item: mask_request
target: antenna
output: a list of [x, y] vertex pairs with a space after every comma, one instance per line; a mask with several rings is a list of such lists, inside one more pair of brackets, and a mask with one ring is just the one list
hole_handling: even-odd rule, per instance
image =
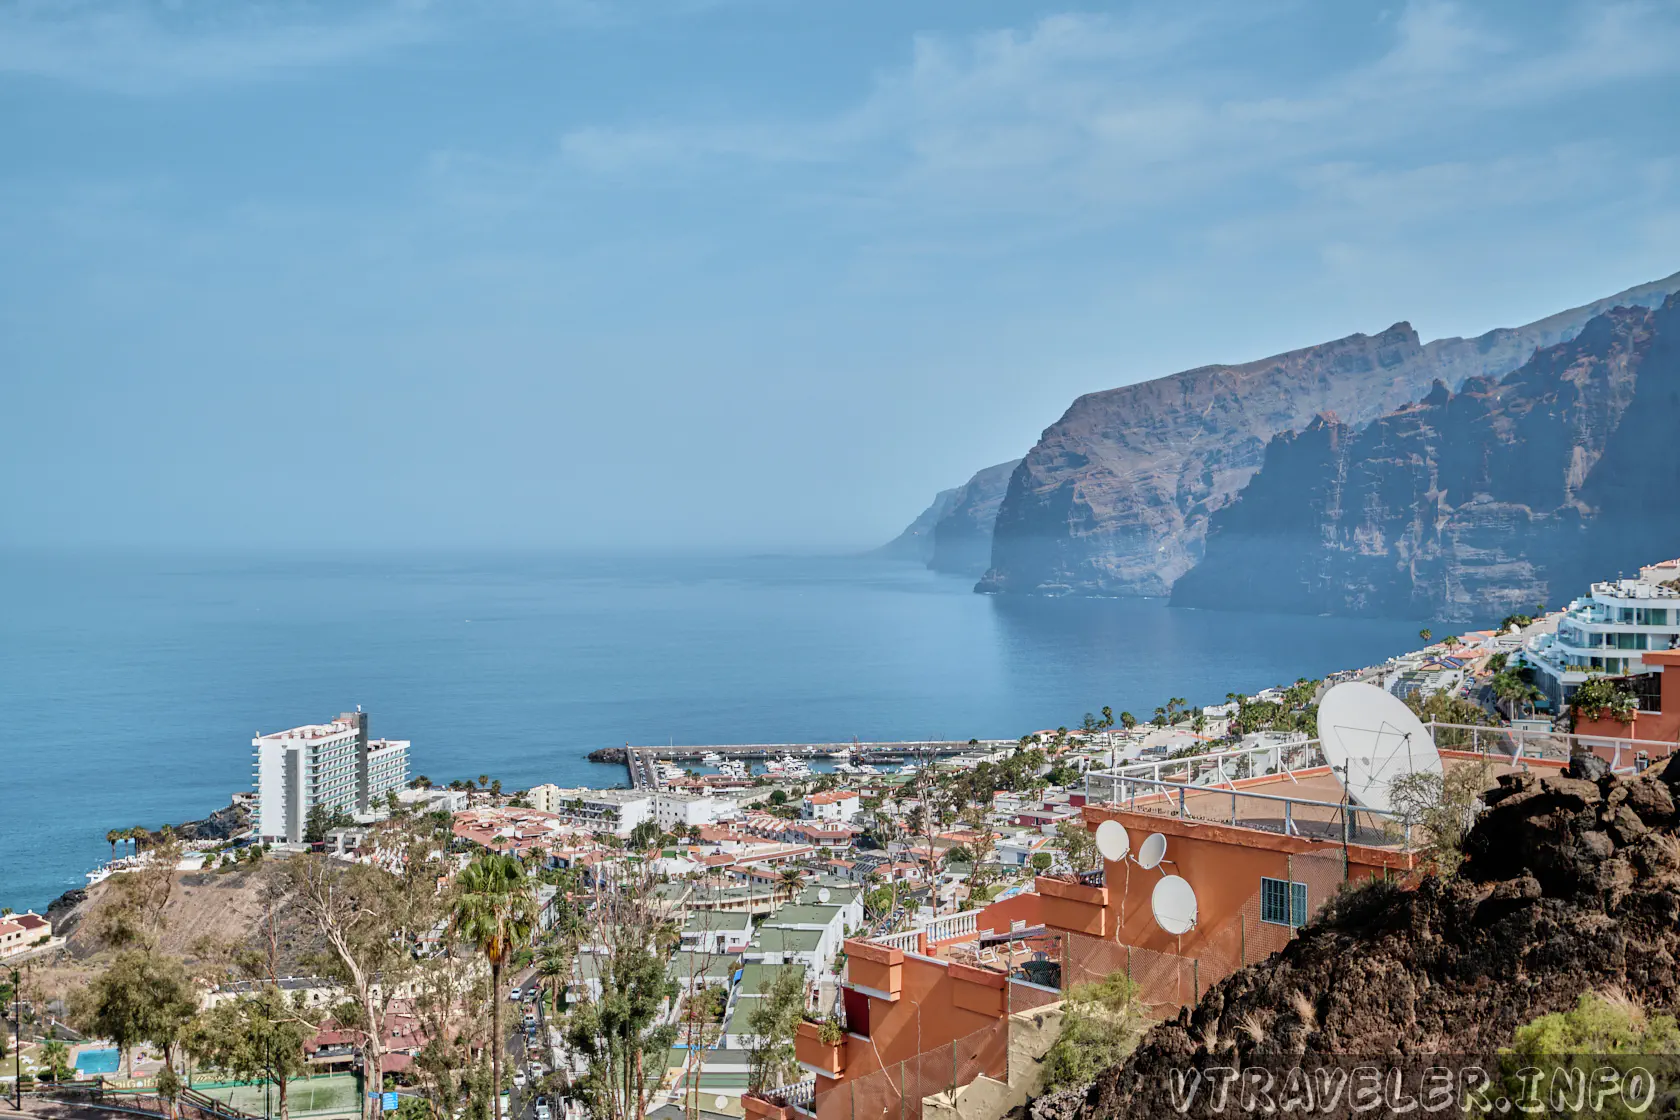
[[1443, 764], [1432, 738], [1416, 714], [1404, 702], [1384, 690], [1363, 682], [1349, 682], [1333, 686], [1322, 699], [1317, 717], [1321, 747], [1327, 761], [1353, 802], [1367, 810], [1388, 811], [1392, 809], [1392, 783], [1413, 773], [1443, 774]]
[[817, 895], [819, 903], [827, 904], [832, 896], [828, 887], [823, 887], [818, 890]]
[[1136, 861], [1143, 870], [1155, 869], [1165, 857], [1167, 846], [1167, 841], [1164, 835], [1159, 833], [1154, 833], [1147, 837], [1140, 845]]
[[1191, 885], [1182, 877], [1175, 875], [1166, 875], [1157, 883], [1152, 893], [1151, 903], [1154, 919], [1159, 927], [1170, 934], [1178, 937], [1196, 927], [1198, 913], [1197, 898]]
[[1129, 834], [1124, 826], [1117, 820], [1110, 819], [1102, 822], [1095, 831], [1095, 843], [1100, 855], [1106, 860], [1112, 862], [1124, 862], [1130, 850]]

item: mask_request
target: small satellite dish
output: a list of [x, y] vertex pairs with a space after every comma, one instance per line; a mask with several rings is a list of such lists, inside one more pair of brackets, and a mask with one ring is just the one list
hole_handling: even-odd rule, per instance
[[831, 893], [828, 887], [821, 887], [817, 893], [817, 897], [820, 903], [826, 904], [830, 901]]
[[715, 1097], [714, 1103], [715, 1107], [719, 1110], [726, 1108], [729, 1102], [727, 1096], [719, 1095]]
[[1099, 852], [1104, 859], [1111, 862], [1119, 862], [1125, 860], [1130, 850], [1129, 834], [1124, 826], [1119, 821], [1110, 819], [1102, 822], [1095, 831], [1095, 843]]
[[1154, 919], [1163, 930], [1176, 936], [1188, 932], [1195, 927], [1197, 919], [1197, 901], [1193, 888], [1185, 879], [1176, 875], [1166, 875], [1154, 886], [1151, 902]]
[[1167, 842], [1164, 834], [1156, 833], [1147, 837], [1140, 845], [1136, 859], [1139, 866], [1145, 870], [1152, 869], [1158, 866], [1166, 854]]
[[1391, 788], [1394, 781], [1413, 773], [1427, 772], [1442, 775], [1442, 761], [1428, 730], [1404, 702], [1380, 688], [1360, 682], [1348, 682], [1335, 686], [1324, 695], [1317, 714], [1320, 742], [1326, 758], [1351, 799], [1364, 809], [1392, 810]]

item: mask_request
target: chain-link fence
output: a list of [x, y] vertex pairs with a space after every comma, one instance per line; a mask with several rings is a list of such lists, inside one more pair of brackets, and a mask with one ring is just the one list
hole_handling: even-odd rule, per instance
[[1286, 874], [1290, 883], [1304, 886], [1306, 901], [1302, 913], [1268, 914], [1259, 891], [1248, 898], [1239, 910], [1217, 928], [1199, 931], [1193, 956], [1127, 946], [1113, 940], [1069, 932], [1063, 933], [1063, 988], [1098, 982], [1115, 973], [1123, 973], [1136, 985], [1138, 997], [1154, 1017], [1170, 1016], [1183, 1006], [1194, 1004], [1213, 985], [1244, 966], [1261, 961], [1284, 947], [1294, 935], [1297, 920], [1304, 921], [1330, 901], [1345, 883], [1346, 869], [1341, 855], [1289, 855]]
[[852, 1077], [813, 1098], [817, 1120], [921, 1120], [923, 1099], [934, 1094], [952, 1092], [984, 1075], [1004, 1082], [1008, 1081], [1009, 1021], [1005, 1018], [977, 1032], [914, 1057], [861, 1076]]

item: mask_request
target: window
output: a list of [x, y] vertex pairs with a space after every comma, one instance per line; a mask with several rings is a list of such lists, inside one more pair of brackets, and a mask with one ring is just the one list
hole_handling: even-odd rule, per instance
[[1261, 882], [1261, 921], [1297, 927], [1304, 925], [1307, 920], [1307, 885], [1303, 882], [1296, 882], [1262, 877]]

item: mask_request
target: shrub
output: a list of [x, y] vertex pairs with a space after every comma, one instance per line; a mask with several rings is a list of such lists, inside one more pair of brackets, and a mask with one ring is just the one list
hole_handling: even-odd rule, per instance
[[1672, 1073], [1675, 1064], [1652, 1059], [1680, 1056], [1680, 1029], [1671, 1015], [1648, 1015], [1640, 1005], [1620, 991], [1583, 993], [1572, 1010], [1542, 1016], [1516, 1030], [1511, 1047], [1501, 1051], [1502, 1096], [1521, 1105], [1544, 1108], [1549, 1116], [1631, 1117], [1645, 1112], [1637, 1104], [1614, 1095], [1595, 1103], [1593, 1093], [1609, 1070], [1613, 1079], [1631, 1074], [1637, 1066], [1648, 1075], [1656, 1071], [1659, 1083]]
[[1044, 1093], [1088, 1085], [1104, 1070], [1120, 1063], [1135, 1047], [1145, 1028], [1146, 1017], [1138, 998], [1138, 987], [1123, 974], [1117, 972], [1096, 983], [1076, 986], [1067, 994], [1061, 1032], [1044, 1059]]

